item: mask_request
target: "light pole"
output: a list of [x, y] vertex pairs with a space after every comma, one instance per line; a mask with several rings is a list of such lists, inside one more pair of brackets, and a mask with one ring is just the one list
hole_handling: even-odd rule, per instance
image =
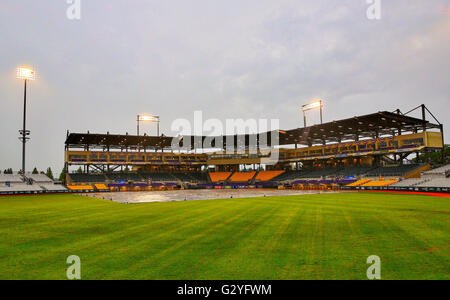
[[321, 100], [317, 100], [302, 106], [302, 109], [304, 121], [304, 127], [308, 126], [307, 125], [306, 118], [306, 111], [317, 109], [320, 109], [320, 123], [323, 124], [323, 101]]
[[158, 116], [150, 115], [144, 114], [146, 115], [138, 115], [137, 118], [137, 134], [139, 137], [140, 131], [140, 122], [150, 122], [157, 123], [157, 136], [159, 136], [160, 132], [160, 117]]
[[22, 142], [22, 172], [25, 176], [25, 170], [26, 172], [25, 165], [26, 143], [29, 139], [30, 131], [26, 129], [26, 108], [27, 86], [27, 82], [30, 80], [35, 80], [35, 73], [31, 67], [22, 66], [17, 68], [17, 79], [24, 79], [24, 95], [23, 118], [23, 129], [18, 131], [21, 136], [19, 138]]

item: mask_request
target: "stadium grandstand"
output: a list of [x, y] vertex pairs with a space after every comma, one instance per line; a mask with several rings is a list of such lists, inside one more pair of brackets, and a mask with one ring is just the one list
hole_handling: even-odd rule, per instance
[[[69, 190], [88, 190], [137, 191], [158, 189], [191, 188], [255, 187], [314, 188], [336, 188], [344, 186], [351, 188], [399, 186], [406, 183], [412, 186], [433, 184], [420, 177], [437, 173], [446, 177], [449, 171], [446, 167], [433, 171], [430, 164], [417, 164], [410, 158], [428, 152], [441, 152], [444, 161], [443, 124], [426, 121], [426, 113], [433, 114], [422, 104], [422, 118], [413, 117], [398, 110], [391, 112], [385, 111], [317, 125], [289, 130], [281, 130], [253, 135], [241, 135], [218, 137], [194, 136], [171, 137], [167, 136], [149, 136], [79, 133], [67, 133], [65, 147], [66, 184]], [[278, 159], [272, 163], [267, 163], [269, 155], [266, 149], [251, 149], [250, 140], [260, 141], [264, 137], [270, 149], [278, 149]], [[198, 153], [207, 138], [216, 151]], [[181, 148], [175, 150], [171, 147], [175, 140]], [[224, 142], [219, 146], [214, 143], [220, 138]], [[77, 172], [70, 172], [71, 168], [78, 168]], [[272, 140], [272, 136], [278, 136], [277, 140]], [[230, 151], [230, 140], [234, 150]], [[245, 140], [244, 145], [237, 143]]]
[[13, 174], [0, 174], [0, 195], [25, 194], [53, 193], [63, 193], [69, 190], [59, 182], [55, 182], [44, 174], [34, 174], [28, 173], [24, 175], [19, 173]]

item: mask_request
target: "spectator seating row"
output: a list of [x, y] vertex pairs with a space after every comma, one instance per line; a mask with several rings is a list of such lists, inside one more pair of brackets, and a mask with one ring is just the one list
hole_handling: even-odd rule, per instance
[[389, 186], [398, 182], [397, 180], [376, 180], [372, 181], [372, 180], [366, 183], [361, 185], [363, 187], [376, 187]]
[[423, 187], [450, 187], [450, 178], [435, 178], [423, 183], [422, 183], [416, 186]]
[[255, 178], [256, 181], [269, 181], [284, 173], [286, 171], [260, 171]]
[[419, 164], [407, 164], [409, 165], [389, 166], [379, 167], [372, 170], [367, 173], [367, 176], [383, 176], [387, 177], [392, 176], [403, 176], [423, 166]]
[[352, 187], [361, 186], [370, 182], [372, 180], [368, 179], [361, 179], [353, 183], [346, 185]]
[[42, 183], [53, 183], [53, 180], [49, 178], [49, 177], [44, 174], [34, 174], [28, 173], [30, 174], [26, 174], [25, 177], [32, 180], [33, 182]]
[[232, 172], [212, 172], [210, 173], [209, 174], [210, 178], [212, 182], [216, 183], [218, 182], [225, 181], [231, 176]]
[[253, 179], [254, 176], [255, 178], [256, 172], [254, 171], [250, 171], [252, 172], [236, 172], [229, 178], [230, 182], [247, 182]]
[[86, 174], [73, 173], [69, 175], [71, 176], [70, 177], [73, 183], [86, 183], [105, 182], [106, 180], [106, 176], [103, 174]]
[[429, 171], [422, 173], [425, 175], [441, 175], [439, 174], [445, 175], [449, 173], [450, 171], [450, 164], [443, 166]]
[[402, 180], [392, 185], [392, 186], [399, 187], [412, 187], [417, 186], [430, 180], [426, 179], [420, 178], [410, 178], [408, 179]]
[[8, 182], [13, 183], [20, 183], [24, 182], [22, 175], [18, 174], [0, 174], [0, 183], [4, 183]]

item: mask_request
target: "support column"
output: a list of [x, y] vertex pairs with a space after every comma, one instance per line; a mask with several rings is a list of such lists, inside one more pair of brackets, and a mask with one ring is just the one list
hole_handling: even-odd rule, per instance
[[443, 147], [441, 151], [441, 163], [444, 164], [446, 163], [445, 158], [446, 158], [445, 155], [445, 146], [444, 133], [443, 124], [440, 124], [440, 130], [442, 137], [442, 143]]

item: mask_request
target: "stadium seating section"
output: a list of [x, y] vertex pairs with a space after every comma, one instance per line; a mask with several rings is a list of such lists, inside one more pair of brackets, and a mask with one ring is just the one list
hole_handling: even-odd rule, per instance
[[24, 176], [17, 174], [0, 174], [0, 192], [30, 192], [30, 193], [46, 191], [57, 192], [63, 192], [67, 191], [67, 188], [60, 184], [55, 184], [50, 178], [43, 174], [34, 174], [28, 173]]
[[275, 181], [283, 182], [284, 181], [289, 181], [297, 179], [302, 178], [303, 175], [307, 173], [307, 171], [300, 170], [298, 171], [287, 171], [280, 175], [272, 179]]
[[251, 172], [236, 172], [229, 178], [230, 182], [247, 182], [251, 180], [252, 180], [256, 173], [257, 172], [253, 171]]
[[39, 186], [43, 189], [41, 190], [47, 191], [58, 192], [58, 191], [62, 192], [67, 190], [64, 186], [60, 184], [48, 183], [39, 183]]
[[101, 174], [84, 174], [72, 173], [74, 174], [70, 174], [70, 175], [72, 182], [79, 183], [87, 183], [104, 182], [107, 180], [106, 179], [105, 175]]
[[30, 179], [35, 182], [40, 183], [51, 183], [53, 182], [52, 179], [51, 179], [44, 174], [26, 174], [26, 177]]
[[418, 185], [416, 186], [423, 187], [450, 187], [450, 178], [436, 178], [425, 182]]
[[193, 173], [189, 173], [189, 175], [194, 181], [199, 182], [208, 182], [208, 173], [202, 172], [195, 172]]
[[171, 174], [177, 179], [183, 182], [190, 182], [194, 181], [194, 178], [189, 175], [189, 173], [179, 172]]
[[23, 183], [15, 183], [11, 184], [8, 186], [3, 183], [3, 184], [0, 185], [0, 192], [27, 192], [42, 191], [42, 189], [40, 186], [36, 185], [30, 185]]
[[363, 187], [376, 187], [389, 186], [398, 182], [397, 180], [380, 180], [378, 181], [370, 181], [366, 183], [361, 185]]
[[284, 171], [260, 171], [255, 178], [256, 181], [269, 181], [284, 173]]
[[392, 176], [403, 176], [419, 168], [424, 165], [414, 164], [411, 164], [407, 165], [392, 166], [386, 167], [379, 167], [372, 170], [367, 173], [367, 176], [383, 176], [387, 177]]
[[424, 175], [447, 175], [450, 171], [450, 164], [438, 168], [425, 172], [424, 171]]
[[143, 181], [142, 177], [140, 176], [136, 173], [108, 173], [107, 176], [110, 180], [117, 181], [137, 181], [135, 182]]
[[179, 180], [171, 173], [165, 172], [156, 172], [154, 173], [139, 173], [140, 176], [146, 181], [169, 181], [174, 182]]
[[108, 190], [108, 187], [104, 184], [96, 184], [94, 185], [97, 190]]
[[353, 183], [347, 185], [347, 186], [354, 187], [363, 185], [368, 183], [372, 180], [368, 179], [363, 179], [359, 180]]
[[90, 185], [71, 185], [73, 186], [68, 186], [68, 189], [73, 191], [84, 190], [94, 190], [94, 188]]
[[224, 181], [228, 179], [232, 173], [233, 172], [213, 172], [209, 173], [212, 182], [216, 182]]
[[22, 183], [23, 181], [23, 179], [21, 175], [17, 174], [0, 174], [0, 183], [10, 182], [11, 183]]
[[421, 178], [411, 178], [403, 180], [402, 180], [396, 183], [392, 184], [392, 186], [397, 187], [412, 187], [417, 186], [428, 181], [430, 181], [429, 180]]

